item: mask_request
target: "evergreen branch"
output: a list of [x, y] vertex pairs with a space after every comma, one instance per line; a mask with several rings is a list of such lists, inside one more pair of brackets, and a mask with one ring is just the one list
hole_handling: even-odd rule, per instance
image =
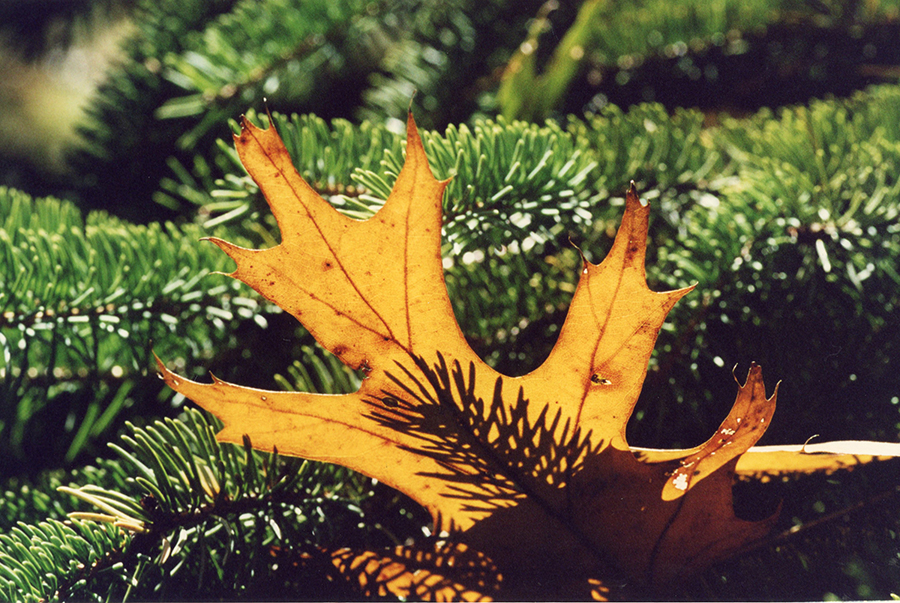
[[102, 208], [136, 221], [174, 216], [161, 206], [154, 207], [150, 203], [168, 159], [175, 151], [173, 143], [183, 131], [183, 127], [174, 123], [169, 128], [156, 119], [155, 110], [168, 99], [178, 94], [178, 88], [160, 78], [161, 63], [159, 57], [168, 52], [177, 53], [183, 48], [188, 32], [202, 29], [219, 15], [230, 10], [237, 0], [138, 0], [134, 13], [135, 33], [121, 45], [125, 57], [110, 70], [87, 110], [85, 122], [79, 129], [83, 142], [71, 153], [70, 162], [79, 177], [72, 184], [81, 194], [84, 207]]
[[[363, 527], [360, 505], [370, 494], [367, 481], [340, 468], [280, 457], [276, 450], [266, 455], [252, 450], [248, 441], [242, 448], [215, 441], [215, 425], [197, 410], [188, 410], [182, 419], [159, 421], [143, 429], [129, 425], [131, 434], [112, 447], [119, 455], [116, 474], [107, 478], [108, 487], [90, 483], [79, 487], [59, 486], [58, 491], [89, 503], [96, 511], [71, 513], [66, 525], [55, 519], [35, 525], [21, 524], [0, 538], [0, 590], [11, 600], [66, 600], [108, 592], [115, 599], [128, 586], [124, 577], [143, 572], [144, 582], [130, 586], [135, 594], [158, 592], [164, 577], [181, 572], [192, 572], [201, 589], [203, 567], [229, 556], [228, 550], [244, 550], [238, 563], [222, 561], [234, 575], [216, 571], [212, 582], [203, 586], [210, 594], [216, 588], [248, 590], [268, 578], [253, 573], [261, 570], [271, 576], [275, 568], [266, 568], [266, 547], [280, 541], [284, 547], [326, 545]], [[104, 582], [114, 564], [119, 581]], [[372, 528], [362, 528], [361, 538], [365, 536]], [[190, 590], [194, 598], [202, 592]]]
[[[687, 298], [672, 311], [672, 327], [661, 332], [658, 349], [662, 356], [689, 354], [694, 368], [687, 372], [687, 361], [671, 363], [660, 374], [652, 364], [645, 388], [648, 400], [678, 383], [709, 383], [715, 373], [741, 359], [730, 350], [740, 346], [774, 367], [784, 379], [783, 400], [804, 400], [788, 411], [804, 423], [791, 429], [814, 434], [812, 424], [830, 413], [813, 410], [835, 396], [836, 382], [847, 397], [857, 379], [874, 383], [886, 377], [881, 368], [888, 365], [900, 324], [896, 315], [898, 274], [895, 268], [900, 246], [895, 224], [900, 207], [897, 107], [898, 88], [885, 85], [840, 101], [816, 101], [808, 107], [786, 108], [776, 113], [766, 110], [748, 120], [725, 120], [721, 128], [702, 131], [721, 155], [725, 178], [705, 183], [706, 189], [670, 197], [664, 189], [657, 202], [662, 208], [663, 233], [672, 234], [647, 276], [674, 287], [696, 283], [713, 298]], [[665, 410], [654, 414], [653, 429], [656, 434], [671, 433], [671, 421], [677, 420], [686, 428], [715, 421], [700, 405], [685, 404], [677, 411], [682, 420]], [[808, 349], [856, 350], [853, 370], [829, 354], [782, 354], [785, 333]], [[844, 316], [865, 314], [871, 330], [850, 324]], [[709, 402], [730, 397], [728, 393], [707, 390]], [[831, 385], [827, 389], [809, 376], [817, 373]], [[859, 366], [865, 366], [866, 378], [861, 377]]]
[[[275, 380], [284, 391], [293, 391], [314, 392], [332, 394], [351, 393], [358, 390], [361, 382], [360, 371], [355, 371], [342, 363], [336, 356], [327, 353], [318, 346], [301, 346], [302, 361], [296, 361], [287, 369], [287, 375], [275, 375]], [[361, 372], [365, 373], [365, 367]]]
[[[48, 430], [61, 435], [41, 453], [46, 461], [52, 455], [70, 462], [108, 429], [117, 425], [117, 413], [143, 395], [149, 400], [159, 394], [160, 386], [152, 382], [135, 390], [135, 382], [145, 380], [147, 368], [152, 365], [151, 345], [164, 354], [199, 356], [212, 346], [223, 347], [234, 337], [229, 331], [239, 322], [261, 320], [261, 304], [226, 279], [202, 278], [213, 270], [228, 270], [228, 261], [211, 246], [196, 244], [204, 232], [197, 226], [132, 225], [98, 212], [85, 217], [70, 203], [49, 199], [34, 200], [18, 191], [0, 187], [0, 271], [8, 277], [0, 284], [0, 347], [4, 353], [0, 371], [0, 448], [6, 473], [28, 471], [28, 448], [35, 445], [37, 432]], [[53, 409], [54, 404], [69, 406], [60, 417]], [[77, 422], [65, 429], [66, 413]]]
[[[745, 53], [749, 44], [746, 38], [767, 28], [791, 24], [801, 29], [843, 30], [895, 19], [895, 2], [859, 3], [836, 3], [759, 0], [687, 0], [679, 3], [677, 11], [666, 0], [649, 0], [636, 4], [622, 5], [618, 3], [594, 0], [581, 3], [574, 21], [562, 36], [551, 24], [553, 10], [560, 8], [557, 2], [547, 2], [535, 19], [526, 39], [509, 61], [504, 72], [497, 98], [501, 113], [509, 119], [543, 120], [559, 109], [564, 93], [579, 74], [590, 72], [589, 78], [597, 82], [613, 79], [624, 85], [643, 64], [655, 58], [672, 59], [685, 58], [675, 69], [694, 81], [706, 76], [692, 59], [711, 49], [720, 49], [726, 56]], [[550, 58], [538, 69], [538, 50]], [[550, 41], [557, 44], [555, 48], [545, 51], [539, 47]]]
[[[228, 114], [222, 109], [255, 102], [265, 93], [264, 87], [278, 92], [272, 98], [309, 98], [315, 89], [315, 76], [328, 55], [350, 57], [353, 53], [340, 46], [361, 44], [366, 32], [353, 17], [364, 12], [364, 2], [336, 3], [320, 1], [299, 3], [292, 0], [273, 0], [266, 4], [266, 18], [260, 20], [258, 2], [238, 2], [234, 8], [203, 29], [188, 36], [183, 50], [179, 53], [168, 53], [163, 61], [163, 76], [190, 94], [169, 100], [158, 109], [157, 117], [166, 118], [203, 115], [197, 126], [183, 135], [177, 144], [191, 149], [209, 126], [221, 123]], [[258, 44], [262, 38], [267, 44]]]
[[426, 112], [419, 117], [421, 125], [434, 128], [448, 124], [465, 122], [475, 113], [489, 105], [493, 83], [490, 77], [481, 77], [494, 69], [510, 47], [518, 44], [518, 29], [529, 16], [522, 11], [528, 3], [493, 0], [474, 2], [470, 0], [394, 0], [390, 5], [389, 18], [380, 18], [378, 24], [381, 35], [390, 40], [378, 62], [377, 68], [368, 77], [369, 87], [362, 92], [362, 103], [355, 113], [360, 120], [391, 121], [406, 110], [413, 95]]
[[111, 569], [122, 555], [122, 532], [113, 526], [100, 526], [75, 520], [64, 523], [55, 519], [33, 525], [21, 524], [5, 534], [0, 535], [0, 592], [5, 600], [30, 602], [70, 600], [74, 597], [87, 600], [102, 601], [116, 587], [122, 588], [126, 578]]
[[770, 194], [783, 202], [779, 211], [809, 228], [814, 224], [830, 238], [839, 230], [852, 231], [895, 221], [900, 213], [897, 204], [890, 202], [900, 193], [900, 180], [897, 176], [900, 158], [896, 143], [900, 138], [897, 122], [900, 117], [900, 93], [895, 86], [882, 86], [839, 103], [818, 101], [807, 107], [783, 108], [776, 114], [764, 110], [748, 122], [726, 121], [723, 126], [722, 137], [728, 151], [740, 162], [742, 178], [761, 195]]

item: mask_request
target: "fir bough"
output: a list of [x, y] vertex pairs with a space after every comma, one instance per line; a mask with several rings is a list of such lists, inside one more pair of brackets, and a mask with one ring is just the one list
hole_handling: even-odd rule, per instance
[[[93, 475], [95, 483], [61, 486], [58, 491], [80, 501], [82, 510], [70, 513], [69, 519], [17, 525], [0, 538], [0, 590], [9, 601], [106, 600], [110, 598], [165, 599], [281, 596], [314, 598], [322, 595], [317, 578], [292, 567], [289, 556], [322, 545], [353, 543], [363, 546], [383, 546], [392, 542], [379, 525], [366, 525], [363, 507], [371, 496], [371, 482], [340, 468], [251, 451], [249, 441], [242, 447], [218, 444], [213, 436], [219, 426], [192, 409], [177, 420], [158, 421], [142, 429], [129, 425], [128, 433], [112, 446], [118, 458], [106, 473]], [[283, 552], [290, 554], [279, 563]]]
[[[524, 17], [499, 0], [479, 6], [478, 17], [469, 17], [472, 1], [397, 0], [340, 2], [284, 0], [251, 1], [225, 0], [188, 2], [139, 1], [135, 17], [137, 32], [124, 44], [125, 60], [109, 74], [108, 82], [101, 87], [83, 129], [85, 144], [73, 154], [73, 164], [83, 176], [78, 185], [83, 204], [138, 220], [168, 218], [191, 209], [179, 195], [157, 194], [160, 181], [203, 171], [208, 185], [219, 174], [220, 166], [207, 160], [216, 139], [225, 133], [225, 123], [250, 107], [261, 107], [265, 101], [280, 109], [320, 115], [385, 119], [406, 107], [416, 89], [438, 123], [448, 123], [451, 114], [460, 120], [475, 107], [479, 91], [473, 80], [474, 68], [485, 69], [483, 56], [495, 54], [501, 40], [514, 44], [517, 34], [514, 29], [497, 38], [498, 20], [503, 14], [521, 21]], [[471, 101], [460, 107], [451, 102], [454, 87], [471, 87]]]
[[115, 527], [99, 526], [93, 522], [48, 520], [37, 524], [16, 526], [9, 532], [0, 536], [0, 596], [9, 601], [33, 602], [70, 600], [73, 596], [83, 600], [102, 601], [118, 586], [123, 592], [127, 592], [128, 578], [119, 571], [117, 558], [124, 535]]
[[[5, 275], [0, 285], [0, 459], [3, 475], [27, 474], [49, 462], [72, 462], [96, 441], [121, 424], [120, 413], [131, 405], [155, 413], [166, 412], [159, 399], [171, 398], [147, 372], [152, 362], [151, 348], [174, 357], [209, 358], [237, 344], [232, 330], [238, 322], [265, 322], [263, 304], [230, 281], [208, 277], [212, 270], [228, 270], [228, 262], [210, 246], [197, 243], [206, 232], [194, 225], [133, 225], [99, 212], [84, 216], [72, 203], [50, 199], [34, 199], [18, 191], [0, 188], [0, 272]], [[55, 433], [52, 439], [41, 437], [42, 433]]]

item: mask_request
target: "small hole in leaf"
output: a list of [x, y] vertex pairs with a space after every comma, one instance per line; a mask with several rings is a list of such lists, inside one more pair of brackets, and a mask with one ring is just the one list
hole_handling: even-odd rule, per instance
[[611, 383], [610, 379], [605, 378], [600, 375], [595, 373], [591, 377], [591, 382], [595, 384], [602, 385], [610, 385]]

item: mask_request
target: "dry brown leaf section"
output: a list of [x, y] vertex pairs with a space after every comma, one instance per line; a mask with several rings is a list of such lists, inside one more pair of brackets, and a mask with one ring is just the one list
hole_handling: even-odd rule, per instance
[[[359, 391], [345, 396], [255, 390], [217, 380], [201, 385], [159, 368], [169, 385], [219, 417], [225, 423], [218, 439], [239, 444], [247, 434], [256, 448], [344, 465], [378, 479], [410, 496], [430, 511], [437, 527], [471, 554], [495, 565], [504, 585], [582, 598], [597, 596], [604, 581], [661, 585], [699, 570], [764, 536], [772, 521], [745, 522], [733, 515], [731, 489], [736, 466], [765, 430], [775, 408], [775, 394], [767, 398], [760, 367], [752, 366], [731, 412], [708, 443], [688, 451], [630, 450], [624, 431], [638, 397], [656, 337], [668, 311], [689, 289], [658, 293], [647, 288], [644, 265], [650, 207], [629, 190], [622, 223], [609, 254], [599, 266], [586, 260], [559, 339], [545, 363], [524, 377], [497, 374], [469, 348], [454, 317], [444, 281], [440, 251], [442, 197], [446, 183], [433, 178], [415, 125], [410, 115], [405, 164], [385, 205], [370, 220], [356, 221], [338, 213], [298, 175], [275, 128], [261, 130], [245, 120], [235, 142], [242, 161], [263, 192], [279, 224], [283, 242], [272, 249], [253, 250], [214, 240], [238, 265], [233, 275], [297, 318], [327, 350], [366, 375]], [[440, 599], [447, 590], [425, 588], [396, 556], [366, 553], [340, 561], [348, 568], [371, 567], [361, 574], [392, 593]]]

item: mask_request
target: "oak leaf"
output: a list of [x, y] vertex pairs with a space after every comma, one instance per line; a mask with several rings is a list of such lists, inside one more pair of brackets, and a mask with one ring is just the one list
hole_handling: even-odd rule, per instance
[[281, 229], [282, 243], [270, 249], [251, 250], [213, 239], [238, 265], [233, 275], [297, 318], [323, 347], [366, 375], [358, 392], [341, 396], [251, 389], [214, 379], [210, 385], [189, 381], [159, 366], [166, 383], [223, 420], [220, 441], [239, 443], [246, 434], [256, 448], [344, 465], [395, 487], [425, 507], [447, 541], [379, 553], [344, 549], [330, 553], [333, 567], [356, 580], [365, 592], [437, 599], [524, 596], [603, 598], [612, 586], [661, 587], [696, 572], [766, 536], [776, 518], [748, 522], [735, 517], [731, 488], [737, 471], [758, 479], [799, 471], [827, 470], [896, 454], [894, 447], [861, 457], [856, 450], [811, 454], [805, 449], [754, 450], [774, 413], [776, 393], [767, 396], [760, 366], [752, 365], [727, 418], [708, 442], [690, 450], [631, 449], [624, 434], [646, 374], [649, 357], [666, 314], [691, 288], [655, 293], [647, 287], [644, 265], [650, 207], [629, 189], [622, 224], [607, 257], [599, 266], [584, 260], [578, 285], [556, 345], [542, 366], [519, 378], [497, 373], [470, 349], [456, 321], [444, 282], [441, 253], [441, 201], [446, 182], [433, 178], [415, 123], [409, 115], [405, 164], [384, 206], [369, 220], [357, 221], [338, 213], [299, 176], [275, 128], [259, 129], [245, 119], [235, 141], [240, 158], [265, 195]]

